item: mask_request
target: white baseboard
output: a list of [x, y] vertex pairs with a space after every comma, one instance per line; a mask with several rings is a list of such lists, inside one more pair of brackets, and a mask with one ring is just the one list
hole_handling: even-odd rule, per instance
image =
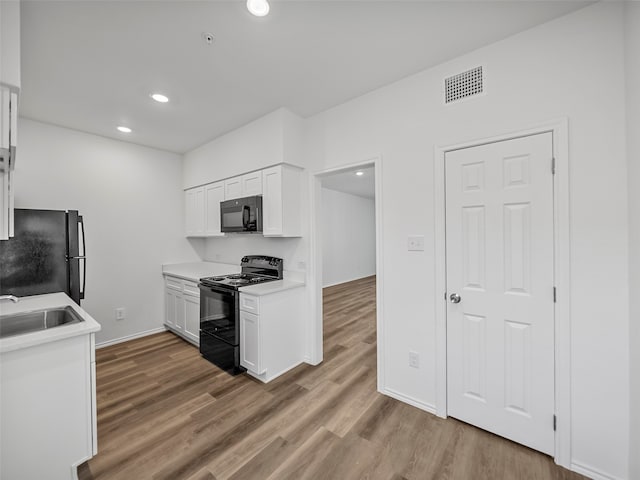
[[622, 478], [607, 474], [592, 467], [582, 464], [575, 462], [571, 462], [570, 470], [585, 476], [594, 480], [623, 480]]
[[434, 405], [426, 403], [411, 397], [388, 388], [383, 389], [379, 389], [379, 392], [390, 397], [413, 406], [429, 413], [436, 415], [436, 408]]
[[167, 330], [164, 326], [158, 328], [137, 333], [123, 337], [99, 343], [96, 344], [96, 349], [98, 349], [117, 344], [121, 343], [135, 339], [144, 337], [150, 335], [167, 331]]

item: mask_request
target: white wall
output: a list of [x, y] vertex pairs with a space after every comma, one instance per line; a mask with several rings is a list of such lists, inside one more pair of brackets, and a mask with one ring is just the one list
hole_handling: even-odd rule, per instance
[[[20, 142], [15, 173], [15, 207], [20, 208], [49, 209], [77, 209], [84, 216], [88, 259], [87, 264], [86, 296], [81, 305], [101, 324], [102, 329], [97, 335], [97, 343], [104, 342], [162, 327], [164, 306], [163, 283], [160, 264], [187, 261], [199, 261], [200, 257], [183, 235], [183, 206], [181, 159], [178, 155], [20, 118], [19, 122]], [[118, 307], [125, 307], [127, 319], [116, 322], [114, 310]]]
[[375, 209], [375, 200], [323, 188], [322, 193], [322, 256], [323, 260], [322, 269], [323, 287], [337, 284], [376, 274]]
[[[434, 147], [494, 136], [526, 128], [561, 117], [569, 118], [571, 225], [571, 291], [559, 295], [570, 295], [572, 318], [557, 319], [564, 322], [571, 320], [572, 342], [572, 440], [572, 467], [595, 477], [601, 472], [613, 478], [628, 478], [629, 386], [628, 214], [625, 145], [625, 121], [623, 5], [606, 1], [524, 32], [341, 105], [308, 120], [308, 160], [316, 172], [382, 156], [383, 273], [384, 277], [383, 317], [394, 326], [384, 331], [384, 380], [389, 391], [429, 408], [436, 402], [435, 303], [441, 301], [441, 292], [435, 292], [433, 276], [422, 272], [434, 272]], [[448, 106], [442, 105], [442, 78], [478, 65], [487, 66], [487, 96]], [[407, 252], [406, 241], [408, 234], [424, 234], [425, 252]], [[421, 354], [420, 369], [409, 368], [407, 359], [409, 349]], [[420, 205], [421, 215], [416, 215], [407, 205]]]
[[207, 261], [225, 263], [239, 266], [242, 257], [246, 255], [265, 255], [283, 258], [283, 267], [286, 271], [285, 275], [290, 278], [294, 275], [304, 280], [304, 269], [297, 263], [306, 259], [302, 244], [302, 238], [266, 238], [261, 235], [253, 234], [229, 234], [225, 237], [210, 238], [206, 240], [206, 250], [203, 257]]
[[640, 190], [638, 186], [640, 178], [640, 3], [627, 2], [625, 15], [626, 75], [627, 109], [627, 152], [629, 171], [628, 175], [629, 195], [629, 210], [630, 232], [629, 238], [630, 252], [630, 332], [631, 370], [630, 374], [631, 382], [631, 421], [630, 452], [634, 452], [630, 457], [630, 473], [629, 478], [640, 479], [640, 408]]
[[282, 108], [184, 154], [183, 171], [183, 188], [189, 188], [223, 179], [283, 162], [300, 164], [299, 153], [299, 143], [301, 119], [286, 109]]

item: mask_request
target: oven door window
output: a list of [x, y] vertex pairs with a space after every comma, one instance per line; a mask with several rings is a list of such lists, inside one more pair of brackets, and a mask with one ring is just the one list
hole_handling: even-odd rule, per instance
[[237, 344], [236, 315], [236, 299], [235, 292], [222, 292], [205, 287], [201, 287], [200, 306], [200, 327], [202, 331], [215, 336], [231, 344]]

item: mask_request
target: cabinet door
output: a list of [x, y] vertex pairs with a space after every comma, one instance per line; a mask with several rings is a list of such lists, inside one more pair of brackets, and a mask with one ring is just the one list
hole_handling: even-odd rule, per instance
[[209, 236], [222, 235], [221, 231], [220, 216], [220, 202], [225, 199], [224, 182], [219, 182], [205, 186], [206, 208], [206, 229], [205, 233]]
[[262, 176], [262, 170], [257, 172], [253, 172], [242, 176], [242, 196], [248, 196], [259, 195], [263, 193]]
[[194, 342], [199, 343], [200, 308], [200, 301], [199, 297], [185, 294], [183, 298], [185, 324], [184, 329], [184, 334]]
[[177, 297], [180, 293], [168, 287], [165, 287], [165, 323], [171, 327], [175, 327], [177, 315]]
[[5, 169], [8, 164], [8, 154], [10, 146], [11, 106], [10, 108], [11, 100], [11, 92], [8, 87], [0, 86], [0, 154], [3, 158], [3, 163]]
[[185, 301], [184, 297], [181, 292], [180, 294], [176, 295], [176, 316], [174, 328], [179, 332], [184, 333], [185, 329]]
[[185, 230], [186, 236], [203, 236], [205, 228], [205, 194], [204, 187], [198, 187], [185, 191]]
[[228, 200], [242, 197], [242, 176], [231, 178], [224, 181], [224, 196], [225, 200]]
[[263, 235], [281, 235], [283, 231], [282, 184], [282, 168], [278, 166], [263, 170]]
[[259, 316], [246, 312], [240, 310], [240, 347], [241, 365], [256, 374], [260, 374], [264, 373], [262, 363], [262, 345], [260, 333], [260, 327]]

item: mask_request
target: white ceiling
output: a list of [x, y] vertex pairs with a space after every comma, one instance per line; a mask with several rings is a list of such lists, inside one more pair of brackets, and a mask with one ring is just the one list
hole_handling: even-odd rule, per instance
[[[261, 19], [247, 13], [244, 0], [210, 1], [41, 1], [21, 0], [22, 87], [21, 116], [180, 153], [187, 151], [283, 106], [305, 118], [394, 81], [592, 3], [578, 0], [550, 1], [337, 1], [271, 0], [271, 14]], [[156, 90], [170, 96], [170, 103], [163, 105], [153, 102], [148, 95]], [[203, 31], [215, 34], [215, 43], [207, 46], [202, 37]], [[116, 125], [129, 125], [134, 133], [127, 135], [115, 131]]]
[[[354, 168], [322, 178], [321, 183], [322, 187], [328, 189], [359, 196], [372, 199], [375, 198], [375, 172], [374, 167], [368, 167], [366, 168]], [[355, 175], [358, 170], [364, 174], [360, 176]]]

